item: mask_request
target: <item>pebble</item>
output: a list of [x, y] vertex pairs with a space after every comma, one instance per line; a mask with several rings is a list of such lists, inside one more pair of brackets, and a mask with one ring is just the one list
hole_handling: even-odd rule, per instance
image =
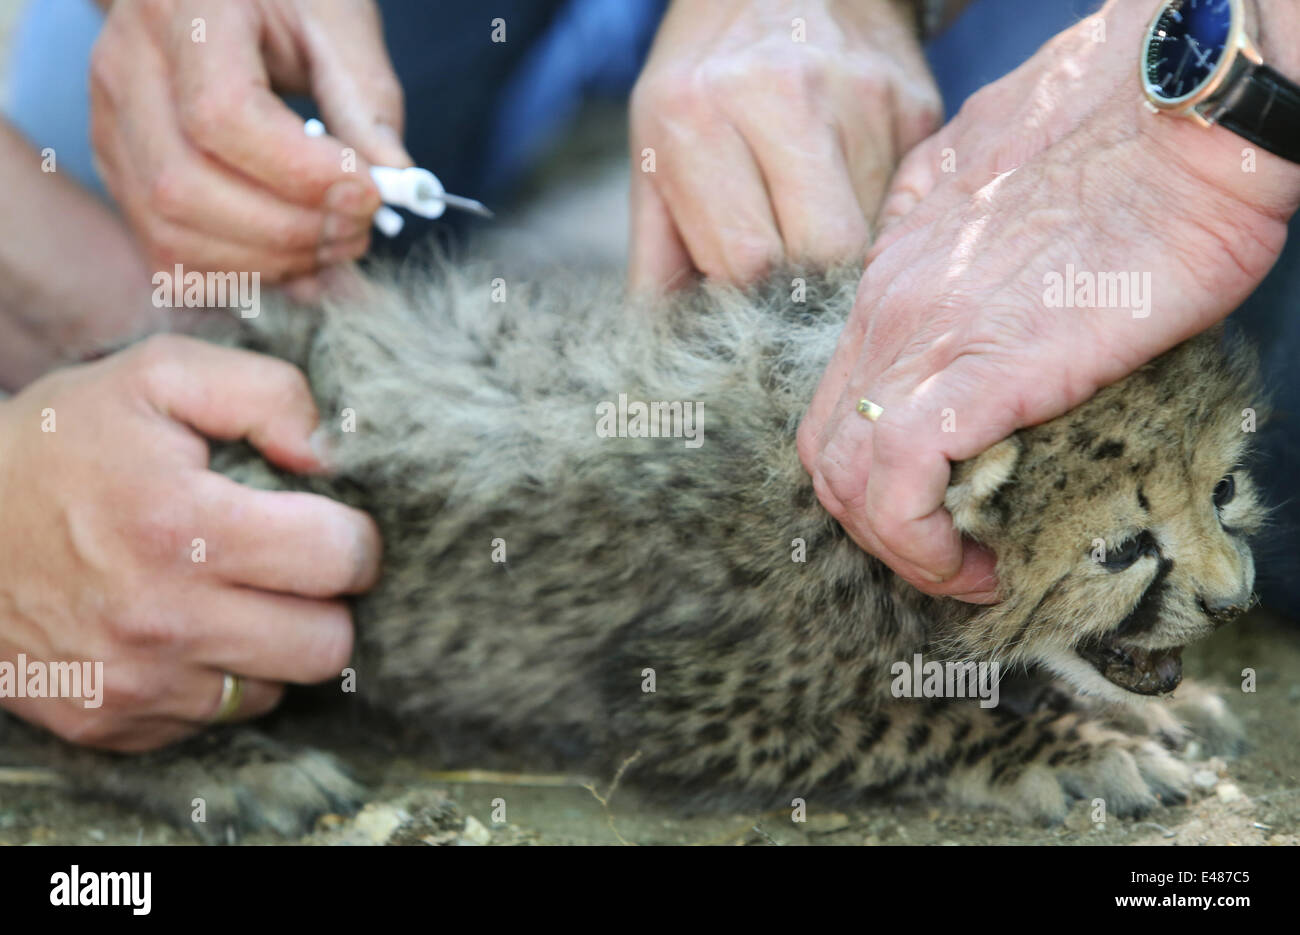
[[347, 835], [351, 838], [359, 838], [370, 843], [383, 844], [406, 822], [410, 820], [410, 814], [404, 810], [384, 803], [371, 803], [362, 809], [353, 820], [353, 826]]
[[1216, 788], [1216, 793], [1221, 800], [1225, 802], [1232, 802], [1241, 800], [1246, 797], [1239, 787], [1232, 783], [1226, 782]]
[[1209, 769], [1200, 769], [1193, 774], [1192, 781], [1194, 785], [1203, 790], [1209, 790], [1214, 788], [1218, 784], [1219, 779], [1216, 773]]
[[459, 843], [463, 845], [480, 846], [488, 844], [491, 839], [491, 832], [478, 820], [473, 816], [467, 816]]

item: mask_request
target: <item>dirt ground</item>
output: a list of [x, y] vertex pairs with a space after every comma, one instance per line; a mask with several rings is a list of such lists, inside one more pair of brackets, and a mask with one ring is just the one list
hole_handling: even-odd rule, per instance
[[[589, 787], [579, 777], [438, 773], [437, 765], [404, 758], [376, 762], [372, 750], [335, 749], [374, 790], [374, 799], [355, 816], [325, 815], [311, 834], [296, 843], [315, 845], [558, 845], [615, 844], [888, 845], [1295, 845], [1300, 839], [1300, 627], [1258, 611], [1186, 653], [1188, 675], [1221, 688], [1247, 729], [1250, 747], [1242, 757], [1226, 763], [1209, 759], [1198, 766], [1199, 796], [1188, 805], [1164, 807], [1141, 819], [1112, 819], [1099, 826], [1090, 821], [1087, 802], [1079, 802], [1061, 827], [1029, 826], [1002, 815], [929, 802], [867, 804], [848, 812], [824, 812], [810, 804], [805, 822], [795, 823], [789, 811], [684, 816], [644, 803], [627, 787], [608, 795], [611, 777], [598, 777]], [[21, 770], [0, 770], [0, 844], [197, 844], [191, 835], [106, 805], [70, 801], [55, 788], [30, 781]], [[1256, 670], [1256, 692], [1241, 692], [1241, 671]], [[262, 834], [241, 840], [246, 844], [284, 843]]]

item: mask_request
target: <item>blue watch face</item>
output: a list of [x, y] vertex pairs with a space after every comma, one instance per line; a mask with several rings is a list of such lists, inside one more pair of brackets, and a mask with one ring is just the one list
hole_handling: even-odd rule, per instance
[[1157, 20], [1149, 37], [1146, 53], [1146, 76], [1152, 92], [1165, 100], [1179, 99], [1194, 93], [1211, 78], [1223, 57], [1232, 25], [1232, 6], [1229, 0], [1176, 0], [1168, 4]]

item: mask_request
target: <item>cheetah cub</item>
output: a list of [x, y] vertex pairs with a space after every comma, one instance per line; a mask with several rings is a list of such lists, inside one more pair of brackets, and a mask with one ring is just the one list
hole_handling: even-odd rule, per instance
[[[802, 301], [792, 301], [789, 273], [747, 293], [706, 286], [650, 310], [631, 306], [611, 282], [511, 288], [504, 303], [487, 270], [447, 269], [421, 284], [368, 281], [352, 299], [314, 312], [267, 309], [243, 343], [291, 359], [307, 371], [332, 435], [336, 475], [325, 480], [278, 476], [242, 448], [217, 453], [221, 469], [247, 482], [321, 491], [370, 511], [386, 536], [385, 575], [375, 591], [357, 602], [356, 694], [345, 698], [392, 714], [437, 746], [439, 764], [569, 769], [607, 777], [630, 760], [625, 779], [680, 803], [866, 802], [888, 792], [932, 795], [1059, 821], [1074, 797], [1104, 798], [1111, 813], [1134, 814], [1187, 796], [1191, 769], [1177, 753], [1193, 735], [1205, 750], [1234, 747], [1239, 729], [1219, 697], [1181, 682], [1180, 649], [1225, 624], [1251, 603], [1254, 573], [1248, 539], [1264, 515], [1246, 472], [1243, 410], [1258, 404], [1252, 358], [1214, 333], [1191, 339], [1059, 419], [1019, 432], [973, 460], [955, 465], [946, 502], [960, 531], [994, 550], [1004, 600], [986, 608], [922, 595], [857, 547], [817, 500], [796, 453], [795, 432], [851, 307], [857, 278], [852, 271], [802, 276]], [[354, 805], [361, 792], [330, 758], [239, 726], [154, 758], [100, 761], [88, 786], [181, 817], [197, 794], [207, 797], [210, 824], [301, 831], [318, 812]], [[1002, 678], [995, 707], [974, 698], [898, 697], [896, 671], [917, 657], [942, 663], [998, 663]], [[667, 410], [688, 432], [610, 431], [636, 401], [693, 404]]]

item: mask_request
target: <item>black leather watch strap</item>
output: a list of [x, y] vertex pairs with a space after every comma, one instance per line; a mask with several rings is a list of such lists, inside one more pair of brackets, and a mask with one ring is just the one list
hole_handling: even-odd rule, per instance
[[1220, 124], [1263, 148], [1292, 162], [1300, 163], [1300, 87], [1265, 64], [1251, 67], [1230, 92], [1226, 108], [1218, 118]]

